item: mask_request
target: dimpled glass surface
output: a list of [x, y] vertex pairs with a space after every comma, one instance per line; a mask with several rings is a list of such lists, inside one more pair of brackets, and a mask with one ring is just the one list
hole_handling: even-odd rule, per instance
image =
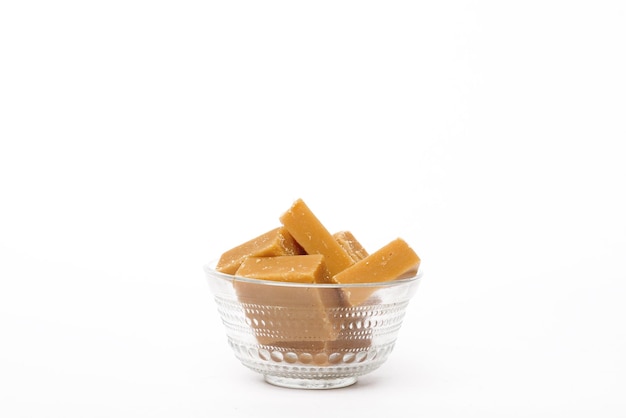
[[[421, 274], [415, 277], [377, 285], [362, 285], [370, 295], [366, 301], [354, 307], [338, 296], [356, 290], [356, 286], [291, 284], [276, 282], [258, 281], [221, 274], [208, 265], [205, 270], [225, 330], [228, 343], [237, 359], [248, 368], [264, 376], [266, 382], [285, 387], [319, 389], [343, 387], [355, 383], [358, 377], [376, 370], [385, 362], [393, 350], [408, 305], [417, 288]], [[320, 296], [324, 303], [297, 303], [301, 294]], [[237, 290], [246, 285], [245, 295]], [[274, 298], [275, 294], [288, 295], [283, 298]]]

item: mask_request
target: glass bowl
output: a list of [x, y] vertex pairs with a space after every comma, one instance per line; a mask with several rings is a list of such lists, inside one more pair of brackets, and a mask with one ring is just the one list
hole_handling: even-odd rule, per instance
[[239, 277], [218, 272], [211, 263], [204, 268], [220, 316], [225, 328], [228, 343], [241, 363], [250, 369], [261, 374], [268, 383], [284, 387], [310, 389], [326, 389], [344, 387], [356, 383], [358, 378], [379, 368], [387, 359], [394, 347], [409, 301], [415, 293], [422, 276], [421, 270], [417, 275], [388, 282], [344, 285], [288, 283]]

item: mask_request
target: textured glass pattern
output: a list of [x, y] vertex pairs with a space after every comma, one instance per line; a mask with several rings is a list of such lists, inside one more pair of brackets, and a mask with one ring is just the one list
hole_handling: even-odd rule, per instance
[[416, 290], [421, 276], [378, 285], [364, 285], [371, 295], [366, 302], [358, 306], [350, 306], [342, 296], [345, 291], [354, 291], [362, 288], [324, 285], [298, 285], [239, 278], [219, 273], [207, 266], [205, 270], [226, 334], [228, 342], [235, 356], [243, 365], [264, 376], [267, 382], [281, 386], [299, 388], [330, 388], [347, 386], [356, 382], [358, 377], [371, 372], [381, 366], [392, 352], [409, 302]]

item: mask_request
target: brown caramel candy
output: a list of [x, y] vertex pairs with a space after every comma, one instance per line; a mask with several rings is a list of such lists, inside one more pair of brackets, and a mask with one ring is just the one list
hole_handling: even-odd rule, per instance
[[292, 205], [280, 218], [283, 225], [294, 238], [304, 249], [308, 254], [320, 254], [324, 255], [327, 267], [331, 275], [335, 275], [354, 264], [354, 260], [344, 249], [324, 226], [301, 199], [297, 199]]
[[[340, 284], [371, 283], [385, 282], [397, 279], [404, 276], [409, 271], [417, 271], [421, 260], [411, 247], [401, 238], [397, 238], [375, 252], [336, 275], [332, 277], [333, 281]], [[363, 303], [376, 289], [375, 287], [367, 288], [353, 288], [347, 287], [343, 289], [346, 302], [353, 306]]]
[[216, 270], [226, 274], [234, 274], [240, 266], [244, 259], [250, 256], [264, 257], [284, 255], [297, 255], [304, 254], [304, 250], [295, 240], [284, 227], [278, 227], [257, 237], [231, 249], [222, 254], [216, 266]]
[[350, 231], [341, 231], [332, 235], [335, 239], [355, 262], [361, 260], [369, 255], [365, 248], [361, 244], [354, 236]]
[[236, 272], [236, 276], [248, 277], [258, 279], [274, 281], [304, 283], [330, 283], [330, 275], [326, 267], [323, 256], [318, 254], [311, 255], [284, 256], [264, 257], [247, 257]]
[[[338, 358], [365, 350], [371, 345], [373, 330], [353, 317], [350, 308], [360, 305], [378, 303], [371, 295], [380, 287], [375, 284], [415, 276], [420, 266], [420, 259], [404, 240], [397, 238], [370, 255], [350, 231], [342, 231], [331, 234], [302, 200], [298, 198], [280, 218], [282, 226], [269, 231], [222, 254], [216, 268], [219, 272], [235, 275], [233, 284], [246, 315], [246, 319], [259, 343], [277, 350], [307, 355], [297, 356], [298, 359], [309, 359], [312, 364], [323, 365], [334, 364]], [[325, 283], [347, 285], [332, 287], [310, 287], [302, 284], [321, 284]], [[372, 286], [356, 287], [349, 285], [372, 282]]]
[[[304, 347], [310, 350], [322, 350], [325, 343], [337, 338], [338, 331], [334, 328], [329, 308], [341, 306], [341, 297], [337, 288], [313, 288], [305, 286], [272, 285], [265, 282], [244, 281], [235, 279], [234, 286], [257, 339], [260, 344], [282, 347]], [[275, 281], [297, 283], [326, 283], [330, 277], [321, 254], [308, 255], [267, 257], [248, 257], [237, 271], [236, 276]]]

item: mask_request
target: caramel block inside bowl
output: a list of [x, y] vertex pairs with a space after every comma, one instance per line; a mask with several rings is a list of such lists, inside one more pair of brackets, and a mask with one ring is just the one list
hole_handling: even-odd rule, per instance
[[[343, 284], [368, 283], [375, 283], [391, 281], [402, 277], [406, 277], [407, 272], [417, 271], [420, 263], [420, 259], [413, 249], [401, 238], [397, 238], [370, 255], [359, 261], [350, 267], [332, 277], [333, 282]], [[349, 305], [356, 306], [366, 301], [376, 289], [375, 287], [363, 288], [355, 288], [347, 287], [343, 289], [344, 299]]]
[[361, 244], [350, 231], [341, 231], [332, 235], [335, 239], [346, 252], [355, 262], [361, 260], [369, 255], [365, 248]]
[[307, 254], [320, 254], [324, 255], [327, 267], [331, 275], [335, 275], [354, 264], [354, 260], [344, 249], [307, 206], [302, 199], [298, 199], [292, 205], [280, 218], [283, 225], [299, 244], [303, 247]]
[[261, 257], [247, 257], [236, 272], [237, 276], [247, 277], [264, 280], [299, 283], [330, 283], [330, 275], [327, 269], [323, 256], [318, 254], [308, 255]]
[[296, 255], [305, 254], [304, 250], [289, 233], [284, 227], [278, 227], [229, 250], [222, 254], [216, 266], [216, 270], [226, 274], [234, 274], [246, 258], [252, 256], [264, 257], [284, 255]]
[[[258, 283], [253, 280], [234, 280], [234, 286], [239, 300], [243, 305], [250, 324], [259, 343], [265, 345], [296, 349], [303, 348], [321, 350], [326, 342], [337, 338], [338, 331], [334, 326], [331, 313], [333, 308], [341, 306], [342, 301], [340, 291], [335, 288], [319, 288], [289, 284], [309, 284], [324, 283], [329, 280], [329, 274], [324, 263], [324, 257], [318, 254], [308, 255], [265, 257], [248, 257], [237, 271], [236, 276], [260, 279]], [[276, 284], [268, 283], [268, 279]]]

